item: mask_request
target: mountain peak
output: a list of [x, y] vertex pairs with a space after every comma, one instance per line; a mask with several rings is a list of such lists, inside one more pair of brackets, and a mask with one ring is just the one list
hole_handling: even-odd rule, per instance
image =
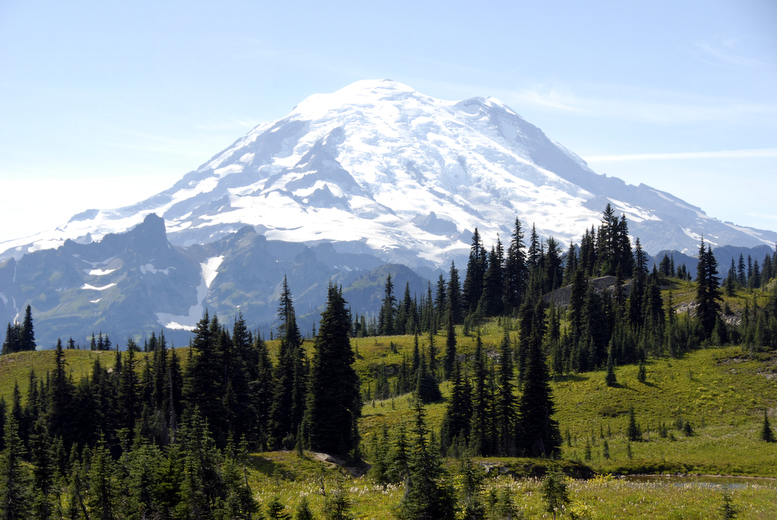
[[701, 234], [715, 245], [752, 246], [776, 241], [777, 233], [736, 227], [718, 221], [677, 198], [644, 185], [636, 187], [617, 179], [596, 174], [579, 157], [554, 141], [498, 99], [478, 96], [462, 101], [445, 101], [426, 96], [399, 82], [382, 79], [358, 81], [331, 93], [311, 95], [284, 118], [258, 126], [167, 190], [136, 205], [120, 209], [84, 212], [57, 230], [31, 238], [3, 244], [7, 249], [0, 259], [86, 236], [98, 241], [107, 234], [129, 230], [151, 212], [163, 217], [171, 243], [185, 246], [216, 241], [248, 225], [260, 230], [268, 239], [310, 244], [323, 242], [359, 244], [360, 252], [371, 251], [384, 261], [438, 269], [466, 257], [470, 240], [467, 230], [478, 228], [486, 245], [511, 234], [517, 216], [526, 229], [535, 224], [539, 236], [552, 236], [563, 244], [578, 240], [587, 229], [599, 224], [602, 210], [607, 203], [628, 218], [631, 237], [639, 237], [646, 251], [694, 249]]

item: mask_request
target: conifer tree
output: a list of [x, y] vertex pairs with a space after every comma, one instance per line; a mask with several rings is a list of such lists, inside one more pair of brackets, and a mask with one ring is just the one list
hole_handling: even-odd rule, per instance
[[350, 344], [348, 315], [341, 289], [331, 284], [328, 289], [328, 299], [326, 309], [323, 313], [315, 343], [315, 351], [310, 376], [310, 382], [304, 428], [308, 437], [309, 447], [313, 450], [346, 455], [358, 446], [358, 436], [357, 421], [361, 414], [361, 398], [359, 390], [360, 384], [358, 376], [353, 368], [355, 357]]
[[17, 419], [12, 413], [6, 421], [4, 433], [4, 448], [0, 460], [0, 517], [4, 520], [25, 520], [29, 518], [30, 493], [29, 484], [29, 478], [22, 462], [25, 452], [24, 445], [19, 436]]
[[275, 379], [272, 405], [270, 411], [270, 430], [272, 437], [271, 442], [276, 447], [282, 446], [290, 450], [304, 414], [306, 396], [307, 376], [304, 361], [304, 352], [302, 348], [302, 337], [296, 322], [296, 316], [288, 283], [284, 277], [278, 312], [279, 321], [278, 334], [280, 345], [277, 366], [274, 373]]
[[455, 329], [451, 314], [450, 307], [448, 307], [448, 314], [446, 322], [446, 347], [443, 362], [443, 373], [446, 380], [451, 378], [454, 366], [457, 356], [457, 349]]
[[497, 451], [500, 456], [516, 456], [516, 442], [515, 431], [518, 423], [513, 380], [514, 373], [512, 355], [513, 351], [507, 328], [505, 328], [502, 342], [500, 348], [499, 368], [497, 393], [495, 406], [496, 410], [496, 421], [498, 433]]
[[465, 311], [470, 315], [475, 312], [480, 301], [483, 291], [484, 276], [488, 266], [487, 254], [482, 242], [477, 228], [475, 228], [472, 241], [462, 293], [463, 305]]
[[771, 443], [776, 441], [775, 436], [771, 428], [770, 423], [768, 417], [767, 410], [764, 410], [764, 418], [762, 426], [760, 437], [763, 442]]
[[520, 221], [516, 216], [514, 228], [508, 248], [504, 269], [505, 275], [505, 303], [508, 311], [514, 311], [518, 309], [522, 301], [528, 276], [526, 261], [526, 257], [525, 246], [523, 241], [524, 237]]
[[384, 289], [384, 296], [379, 313], [378, 322], [378, 335], [385, 335], [389, 336], [395, 334], [394, 327], [396, 308], [396, 299], [393, 294], [393, 284], [390, 273], [388, 273]]
[[541, 300], [534, 305], [530, 302], [525, 302], [521, 310], [521, 341], [527, 343], [526, 373], [523, 391], [519, 403], [519, 450], [528, 455], [555, 457], [560, 453], [561, 439], [558, 423], [552, 417], [555, 410], [551, 392], [549, 371], [541, 347], [545, 324], [544, 307]]
[[187, 408], [191, 411], [198, 407], [199, 412], [206, 421], [218, 445], [222, 446], [226, 444], [227, 433], [225, 426], [227, 415], [224, 399], [225, 395], [224, 374], [224, 352], [220, 349], [224, 346], [218, 341], [221, 332], [219, 323], [216, 315], [211, 320], [206, 309], [202, 319], [197, 324], [193, 332], [194, 336], [190, 343], [190, 353], [192, 357], [188, 364], [184, 379], [183, 393]]
[[19, 350], [24, 351], [32, 351], [36, 350], [36, 347], [34, 335], [34, 329], [30, 305], [27, 305], [19, 339]]
[[447, 289], [447, 303], [450, 310], [449, 315], [449, 319], [453, 321], [454, 324], [459, 324], [462, 322], [461, 295], [461, 290], [458, 273], [454, 263], [452, 260], [449, 275]]
[[425, 412], [422, 404], [416, 399], [415, 404], [415, 414], [414, 441], [413, 448], [408, 461], [408, 475], [405, 486], [405, 493], [400, 503], [396, 515], [402, 520], [453, 520], [455, 516], [455, 500], [452, 489], [444, 480], [444, 471], [435, 448], [429, 441], [429, 431], [425, 421]]
[[721, 309], [719, 303], [722, 299], [719, 287], [718, 278], [717, 262], [710, 247], [705, 248], [704, 240], [702, 239], [699, 252], [699, 261], [697, 267], [697, 292], [696, 296], [697, 308], [697, 315], [702, 326], [705, 338], [709, 338], [712, 334], [719, 313]]
[[492, 247], [491, 251], [488, 255], [487, 269], [484, 274], [483, 279], [483, 288], [479, 304], [484, 311], [486, 316], [497, 316], [502, 314], [504, 308], [503, 295], [504, 282], [503, 265], [503, 250], [501, 242], [498, 238], [496, 248]]

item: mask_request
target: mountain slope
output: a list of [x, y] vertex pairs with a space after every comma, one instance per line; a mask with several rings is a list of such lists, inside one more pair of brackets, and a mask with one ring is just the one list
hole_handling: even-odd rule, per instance
[[753, 246], [777, 242], [777, 233], [733, 226], [709, 217], [700, 209], [646, 185], [631, 186], [618, 179], [595, 174], [583, 160], [549, 138], [498, 100], [478, 97], [458, 102], [441, 101], [421, 94], [404, 85], [386, 79], [355, 82], [335, 93], [310, 96], [281, 120], [260, 125], [167, 190], [136, 205], [114, 210], [91, 210], [77, 215], [61, 228], [29, 238], [0, 244], [0, 259], [62, 244], [66, 239], [87, 242], [131, 228], [152, 212], [164, 216], [171, 243], [183, 246], [213, 242], [249, 224], [269, 239], [311, 244], [329, 242], [337, 244], [337, 251], [374, 254], [386, 262], [402, 263], [417, 268], [445, 268], [452, 259], [459, 259], [467, 252], [472, 231], [478, 226], [488, 246], [500, 234], [506, 241], [517, 215], [528, 229], [534, 222], [540, 235], [554, 236], [565, 245], [599, 221], [601, 211], [608, 202], [629, 218], [631, 235], [639, 237], [648, 252], [670, 249], [693, 252], [701, 235], [713, 245]]

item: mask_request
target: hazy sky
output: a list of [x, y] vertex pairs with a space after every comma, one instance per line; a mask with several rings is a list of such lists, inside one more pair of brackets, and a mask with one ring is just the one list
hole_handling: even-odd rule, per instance
[[593, 170], [669, 191], [720, 219], [777, 231], [777, 1], [750, 1], [582, 2], [426, 2], [420, 1], [364, 2], [224, 1], [150, 2], [1, 0], [0, 5], [0, 242], [54, 227], [87, 208], [111, 208], [137, 202], [168, 187], [261, 122], [279, 119], [310, 94], [333, 91], [359, 79], [388, 78], [400, 81], [425, 94], [450, 101], [477, 96], [496, 96], [552, 138], [588, 160]]

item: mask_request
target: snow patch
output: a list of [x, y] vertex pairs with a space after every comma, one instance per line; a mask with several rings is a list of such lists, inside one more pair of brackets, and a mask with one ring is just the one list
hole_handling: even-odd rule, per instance
[[80, 288], [83, 290], [90, 290], [103, 291], [113, 287], [116, 286], [116, 283], [112, 283], [105, 286], [99, 287], [94, 286], [89, 284], [85, 284]]
[[204, 309], [203, 305], [208, 292], [208, 288], [217, 275], [217, 271], [224, 258], [223, 256], [208, 258], [205, 262], [200, 264], [201, 268], [201, 282], [197, 289], [197, 303], [191, 306], [187, 315], [175, 315], [168, 313], [156, 313], [157, 321], [164, 327], [175, 330], [184, 330], [191, 331], [195, 328], [197, 323], [202, 317]]
[[101, 299], [98, 299], [94, 300], [90, 300], [90, 303], [97, 303], [101, 301]]
[[86, 273], [91, 276], [104, 276], [112, 273], [116, 271], [116, 269], [94, 269], [90, 270], [85, 270]]
[[220, 256], [218, 257], [213, 257], [209, 259], [204, 263], [201, 264], [202, 274], [204, 280], [208, 289], [218, 273], [217, 271], [222, 262], [223, 262], [224, 256]]
[[3, 304], [7, 306], [8, 300], [6, 296], [2, 293], [0, 293], [0, 298], [3, 302]]

